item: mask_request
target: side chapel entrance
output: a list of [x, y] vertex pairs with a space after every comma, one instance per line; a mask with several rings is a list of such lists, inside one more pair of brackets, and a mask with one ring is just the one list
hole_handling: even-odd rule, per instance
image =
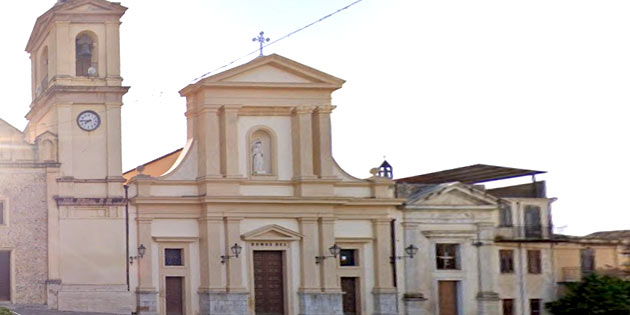
[[166, 297], [166, 315], [183, 315], [183, 277], [165, 277]]
[[457, 290], [457, 281], [438, 281], [439, 297], [439, 315], [458, 315]]
[[357, 277], [341, 277], [341, 288], [344, 293], [343, 298], [343, 311], [344, 315], [354, 315], [358, 314], [357, 301], [358, 303], [357, 296], [357, 286], [358, 284]]
[[283, 251], [253, 251], [254, 273], [255, 301], [255, 313], [258, 315], [284, 315], [284, 290]]

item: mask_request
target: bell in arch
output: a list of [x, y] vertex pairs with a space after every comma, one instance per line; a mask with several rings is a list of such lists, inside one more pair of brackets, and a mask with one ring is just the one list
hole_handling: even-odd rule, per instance
[[87, 36], [81, 36], [77, 41], [77, 45], [76, 43], [77, 49], [77, 55], [81, 57], [90, 57], [92, 54], [92, 43], [91, 39]]

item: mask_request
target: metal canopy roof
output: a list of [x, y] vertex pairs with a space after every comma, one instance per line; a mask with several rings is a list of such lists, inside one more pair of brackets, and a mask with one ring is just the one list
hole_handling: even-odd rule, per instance
[[547, 173], [544, 171], [539, 171], [504, 167], [480, 164], [447, 170], [398, 179], [395, 181], [402, 183], [412, 183], [437, 184], [456, 181], [468, 184], [472, 184], [491, 181]]

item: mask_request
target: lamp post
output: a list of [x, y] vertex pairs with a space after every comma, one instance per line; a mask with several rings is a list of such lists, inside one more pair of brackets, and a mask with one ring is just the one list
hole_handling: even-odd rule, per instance
[[242, 250], [242, 248], [239, 244], [235, 243], [230, 249], [232, 253], [232, 255], [222, 255], [221, 258], [221, 263], [223, 264], [232, 257], [238, 258]]
[[140, 244], [140, 245], [137, 249], [137, 255], [135, 256], [130, 256], [129, 258], [130, 264], [133, 264], [133, 261], [138, 259], [143, 258], [144, 255], [146, 251], [146, 247], [142, 244]]
[[329, 257], [333, 257], [335, 258], [340, 254], [341, 248], [335, 243], [333, 246], [329, 247], [329, 252], [332, 254], [329, 256], [324, 255], [320, 256], [316, 256], [315, 259], [316, 264], [318, 264], [324, 260]]

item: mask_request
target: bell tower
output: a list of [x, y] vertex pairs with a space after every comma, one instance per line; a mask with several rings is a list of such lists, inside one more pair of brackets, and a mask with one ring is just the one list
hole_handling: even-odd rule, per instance
[[[59, 167], [48, 171], [49, 194], [48, 257], [49, 272], [48, 303], [53, 309], [86, 311], [85, 305], [90, 305], [90, 312], [130, 313], [130, 295], [127, 291], [126, 276], [126, 251], [123, 183], [121, 156], [121, 116], [122, 98], [129, 88], [122, 85], [120, 70], [120, 41], [119, 34], [120, 20], [127, 8], [119, 4], [103, 0], [58, 0], [54, 6], [37, 19], [26, 48], [30, 55], [32, 68], [32, 98], [25, 135], [30, 143], [46, 132], [56, 137], [56, 159]], [[106, 301], [120, 301], [119, 304]]]

